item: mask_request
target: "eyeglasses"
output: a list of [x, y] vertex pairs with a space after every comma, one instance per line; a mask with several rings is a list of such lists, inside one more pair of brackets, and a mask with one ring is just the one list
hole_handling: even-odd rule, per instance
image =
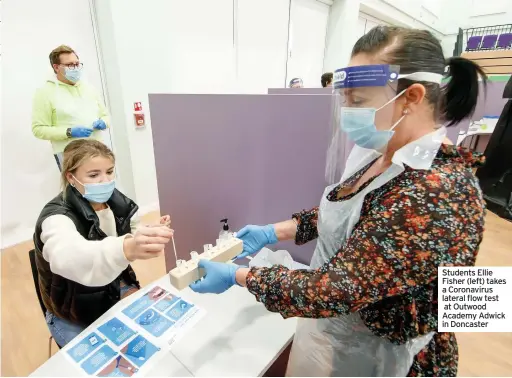
[[73, 69], [79, 69], [79, 70], [83, 68], [83, 63], [71, 63], [67, 64], [60, 64], [68, 68]]

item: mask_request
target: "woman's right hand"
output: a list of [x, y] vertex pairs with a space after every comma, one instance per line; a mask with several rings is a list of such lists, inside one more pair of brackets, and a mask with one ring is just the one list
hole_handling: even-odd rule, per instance
[[129, 261], [151, 259], [160, 256], [163, 251], [165, 246], [171, 239], [174, 231], [169, 228], [165, 225], [159, 225], [155, 226], [140, 226], [133, 237], [129, 236], [125, 237], [123, 245], [125, 256]]
[[259, 251], [264, 247], [269, 244], [274, 244], [278, 242], [278, 238], [277, 238], [274, 225], [270, 224], [270, 225], [263, 226], [249, 225], [244, 227], [236, 233], [236, 238], [243, 240], [243, 252], [236, 258], [242, 258], [253, 254]]

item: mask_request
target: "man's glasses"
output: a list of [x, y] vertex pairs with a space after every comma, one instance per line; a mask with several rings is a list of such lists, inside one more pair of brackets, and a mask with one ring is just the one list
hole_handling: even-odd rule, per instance
[[83, 63], [71, 63], [67, 64], [60, 64], [68, 68], [73, 69], [82, 69], [83, 67]]

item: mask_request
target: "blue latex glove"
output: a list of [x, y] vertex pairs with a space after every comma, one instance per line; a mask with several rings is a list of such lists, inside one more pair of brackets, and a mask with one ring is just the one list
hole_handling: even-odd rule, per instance
[[95, 121], [92, 126], [93, 126], [93, 129], [98, 130], [105, 130], [107, 126], [106, 127], [106, 123], [101, 119], [99, 119]]
[[239, 266], [234, 264], [222, 263], [201, 259], [198, 264], [198, 267], [205, 269], [205, 275], [202, 279], [195, 282], [190, 285], [190, 288], [197, 293], [212, 293], [219, 294], [227, 290], [232, 286], [236, 284], [235, 274]]
[[236, 258], [242, 258], [255, 253], [259, 251], [267, 245], [277, 243], [278, 241], [275, 231], [274, 224], [263, 226], [249, 225], [244, 227], [236, 233], [236, 237], [243, 241], [243, 252]]
[[80, 126], [75, 127], [71, 128], [71, 136], [75, 138], [79, 138], [88, 137], [92, 134], [93, 130], [93, 129]]

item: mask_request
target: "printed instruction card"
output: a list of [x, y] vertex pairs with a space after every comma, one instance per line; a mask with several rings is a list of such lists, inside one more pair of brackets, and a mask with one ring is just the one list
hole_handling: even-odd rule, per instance
[[145, 375], [165, 354], [170, 349], [170, 345], [183, 336], [189, 328], [203, 317], [205, 312], [192, 303], [157, 285], [154, 285], [142, 290], [144, 294], [127, 305], [119, 312], [99, 323], [93, 331], [79, 336], [68, 345], [63, 350], [71, 361], [76, 364], [85, 375], [104, 377], [128, 377]]

